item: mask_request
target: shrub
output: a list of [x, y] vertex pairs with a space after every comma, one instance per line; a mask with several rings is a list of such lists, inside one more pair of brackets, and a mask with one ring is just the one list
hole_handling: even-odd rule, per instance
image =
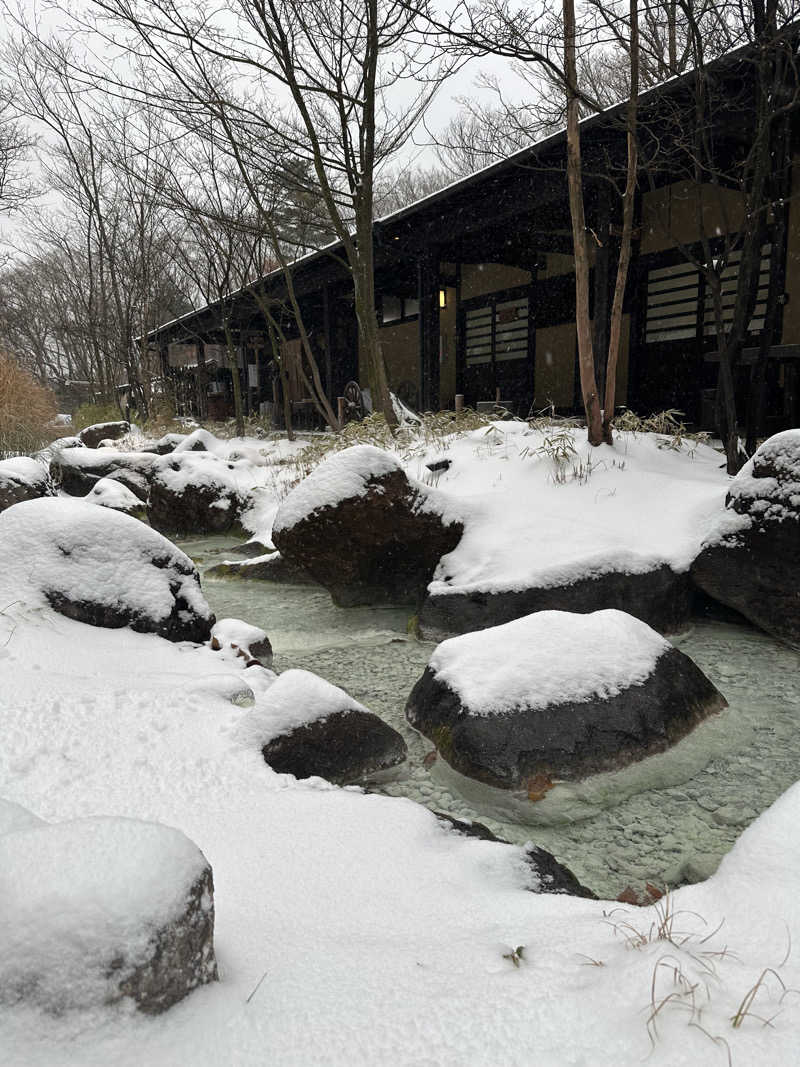
[[87, 402], [79, 406], [73, 416], [72, 423], [73, 431], [77, 432], [91, 425], [108, 422], [119, 421], [122, 417], [118, 407], [112, 402], [101, 402], [91, 403]]
[[10, 355], [0, 352], [0, 458], [35, 452], [55, 436], [53, 423], [56, 413], [55, 399], [51, 391], [38, 384]]

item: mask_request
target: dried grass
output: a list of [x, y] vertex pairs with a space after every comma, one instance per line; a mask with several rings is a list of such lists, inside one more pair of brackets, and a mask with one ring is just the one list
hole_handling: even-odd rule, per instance
[[56, 414], [55, 399], [51, 391], [38, 384], [11, 356], [0, 352], [0, 458], [31, 453], [39, 449], [56, 435], [52, 425]]

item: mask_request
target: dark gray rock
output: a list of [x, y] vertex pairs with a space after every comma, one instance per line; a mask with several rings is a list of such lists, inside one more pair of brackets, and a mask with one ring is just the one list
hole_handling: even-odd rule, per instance
[[[50, 472], [53, 480], [67, 495], [84, 497], [101, 478], [114, 476], [123, 472], [129, 472], [137, 475], [147, 483], [150, 477], [157, 458], [153, 454], [134, 452], [119, 452], [103, 449], [76, 448], [57, 452], [50, 461]], [[132, 485], [128, 485], [132, 491], [136, 492]]]
[[53, 487], [47, 468], [29, 457], [20, 457], [0, 461], [0, 511], [26, 500], [31, 500], [53, 494]]
[[264, 759], [276, 772], [293, 774], [300, 779], [318, 775], [338, 784], [355, 783], [376, 772], [390, 768], [402, 762], [407, 757], [407, 746], [401, 735], [371, 712], [347, 708], [325, 718], [308, 723], [270, 741], [262, 749]]
[[698, 587], [715, 600], [739, 612], [766, 632], [794, 647], [800, 647], [800, 430], [790, 430], [774, 436], [764, 443], [731, 484], [718, 530], [703, 546], [692, 567], [691, 575]]
[[[530, 844], [525, 847], [526, 860], [534, 876], [533, 891], [538, 893], [570, 895], [590, 899], [597, 899], [596, 894], [590, 889], [581, 884], [572, 872], [558, 861], [551, 853], [537, 846]], [[465, 836], [503, 844], [510, 844], [493, 834], [487, 827], [478, 822], [466, 822], [436, 811], [437, 818], [448, 824], [459, 833]]]
[[[379, 450], [360, 445], [327, 458], [285, 501], [278, 513], [273, 529], [273, 542], [288, 562], [304, 569], [331, 593], [333, 600], [342, 607], [385, 602], [419, 605], [440, 558], [457, 546], [464, 529], [459, 522], [446, 523], [436, 509], [428, 506], [432, 497], [425, 487], [412, 484], [399, 466]], [[353, 453], [358, 452], [357, 461], [364, 465], [357, 475], [363, 479], [363, 491], [326, 505], [325, 500], [326, 480], [352, 476]], [[312, 501], [318, 485], [321, 504], [295, 522], [293, 494], [301, 493]], [[369, 469], [374, 462], [376, 474]]]
[[204, 450], [200, 452], [189, 451], [166, 456], [157, 461], [150, 483], [149, 516], [151, 526], [165, 533], [180, 535], [226, 532], [238, 528], [239, 519], [248, 502], [245, 494], [238, 489], [235, 474], [235, 466]]
[[643, 574], [608, 573], [561, 586], [496, 592], [477, 592], [428, 595], [420, 611], [420, 626], [423, 637], [434, 640], [496, 626], [542, 610], [558, 610], [587, 613], [606, 608], [616, 608], [642, 620], [662, 634], [677, 633], [689, 623], [692, 607], [692, 585], [688, 574], [680, 574], [665, 565]]
[[[156, 931], [152, 939], [152, 953], [147, 961], [135, 967], [118, 985], [119, 998], [131, 996], [140, 1012], [152, 1015], [160, 1014], [179, 1002], [197, 987], [218, 980], [218, 973], [214, 949], [214, 887], [211, 867], [207, 866], [203, 874], [189, 889], [181, 917]], [[124, 969], [124, 961], [117, 960], [121, 965], [120, 969]]]
[[130, 432], [130, 424], [125, 420], [116, 421], [94, 424], [87, 427], [79, 432], [78, 438], [85, 447], [95, 449], [100, 445], [101, 441], [118, 439]]
[[534, 708], [522, 707], [499, 714], [471, 715], [457, 694], [428, 667], [413, 689], [406, 704], [406, 716], [411, 725], [433, 741], [445, 761], [462, 774], [492, 786], [509, 789], [527, 789], [530, 799], [539, 799], [552, 784], [551, 779], [578, 780], [595, 773], [614, 770], [671, 746], [709, 715], [726, 707], [726, 700], [688, 657], [672, 648], [658, 658], [653, 672], [643, 685], [632, 685], [615, 696]]

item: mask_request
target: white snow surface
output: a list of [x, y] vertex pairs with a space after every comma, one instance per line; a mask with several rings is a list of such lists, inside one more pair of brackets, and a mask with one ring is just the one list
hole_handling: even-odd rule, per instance
[[36, 1004], [51, 1010], [102, 1005], [109, 990], [108, 972], [113, 959], [123, 957], [126, 967], [110, 977], [112, 984], [150, 956], [153, 933], [182, 916], [189, 891], [208, 865], [200, 850], [180, 831], [154, 823], [124, 818], [86, 818], [14, 832], [0, 836], [0, 946], [0, 1002], [31, 996]]
[[[431, 451], [406, 466], [411, 476], [424, 477], [424, 462], [449, 457], [452, 466], [436, 480], [441, 496], [451, 496], [465, 524], [465, 533], [457, 547], [442, 559], [429, 589], [433, 593], [497, 592], [562, 585], [616, 571], [638, 575], [665, 565], [680, 573], [687, 570], [696, 556], [711, 518], [722, 514], [729, 481], [721, 455], [706, 445], [686, 445], [679, 452], [665, 446], [668, 439], [651, 434], [616, 433], [614, 446], [589, 447], [584, 429], [533, 429], [523, 422], [498, 422], [489, 431], [477, 430]], [[547, 440], [557, 433], [563, 435], [574, 453], [560, 466], [548, 453]]]
[[43, 821], [22, 806], [0, 798], [0, 836], [5, 834], [38, 826], [45, 825]]
[[215, 636], [222, 645], [234, 645], [239, 648], [247, 650], [253, 645], [268, 639], [267, 632], [240, 619], [232, 618], [218, 619], [211, 631], [212, 640]]
[[26, 456], [20, 456], [0, 461], [0, 483], [7, 477], [19, 483], [34, 487], [43, 482], [47, 475], [47, 471], [45, 467], [34, 459]]
[[273, 530], [278, 531], [293, 527], [313, 513], [325, 507], [334, 506], [342, 501], [365, 496], [372, 480], [402, 469], [400, 461], [384, 450], [371, 445], [355, 445], [327, 457], [297, 486], [289, 494], [280, 506], [274, 520]]
[[328, 718], [332, 714], [347, 710], [368, 711], [342, 689], [306, 670], [291, 669], [280, 674], [264, 696], [241, 724], [238, 733], [239, 740], [246, 746], [260, 748], [275, 738], [289, 733], [299, 727]]
[[[766, 518], [781, 521], [800, 511], [800, 429], [792, 429], [777, 434], [765, 441], [732, 481], [729, 492], [730, 502], [746, 501], [750, 515], [759, 514]], [[756, 477], [755, 472], [766, 464], [776, 472], [776, 477]]]
[[[28, 607], [40, 608], [47, 603], [45, 592], [59, 593], [69, 599], [113, 606], [120, 604], [157, 621], [170, 616], [175, 600], [171, 585], [177, 581], [180, 594], [197, 614], [208, 617], [210, 610], [191, 571], [180, 575], [171, 564], [178, 563], [189, 569], [194, 568], [189, 558], [164, 537], [136, 519], [107, 508], [99, 508], [84, 500], [68, 498], [44, 498], [20, 503], [0, 513], [0, 541], [4, 549], [4, 566], [0, 572], [0, 604], [20, 599]], [[153, 566], [153, 558], [167, 560], [167, 566]]]
[[124, 512], [140, 509], [144, 506], [143, 502], [128, 488], [118, 481], [110, 478], [101, 478], [95, 484], [84, 499], [88, 502]]
[[502, 625], [448, 639], [437, 646], [427, 666], [457, 695], [469, 713], [480, 716], [501, 714], [521, 708], [536, 710], [562, 704], [614, 697], [629, 687], [643, 684], [650, 677], [660, 656], [673, 646], [643, 622], [621, 611], [610, 609], [584, 614], [556, 611], [542, 611]]
[[[796, 1064], [800, 1001], [767, 976], [753, 1010], [767, 1019], [782, 1009], [768, 1028], [752, 1017], [733, 1030], [730, 1019], [766, 967], [774, 966], [788, 988], [800, 988], [800, 956], [794, 950], [781, 968], [788, 943], [800, 945], [800, 786], [796, 786], [748, 829], [713, 879], [675, 892], [670, 903], [692, 940], [682, 946], [651, 939], [634, 951], [613, 921], [629, 922], [646, 933], [660, 922], [655, 910], [527, 892], [530, 876], [520, 848], [460, 837], [415, 803], [273, 773], [256, 747], [244, 748], [237, 730], [250, 712], [234, 705], [212, 685], [213, 679], [249, 682], [255, 672], [232, 655], [141, 634], [84, 627], [45, 608], [33, 614], [17, 603], [0, 614], [0, 795], [52, 822], [106, 815], [156, 821], [179, 829], [200, 847], [214, 869], [219, 982], [201, 989], [157, 1019], [101, 1007], [52, 1019], [27, 1006], [0, 1006], [0, 1064], [7, 1067], [166, 1067], [191, 1063], [195, 1067], [329, 1064], [333, 1067], [461, 1067], [478, 1064], [494, 1067], [614, 1067], [646, 1061], [654, 1067], [717, 1067], [727, 1061], [717, 1035], [730, 1045], [734, 1064], [761, 1063], [784, 1067]], [[687, 998], [673, 996], [660, 1010], [654, 1048], [647, 1033], [654, 976], [658, 1001], [676, 991], [669, 955], [692, 984], [703, 1030], [693, 1026]], [[712, 978], [692, 950], [716, 953]], [[519, 944], [528, 947], [518, 969], [505, 958]], [[255, 692], [256, 711], [273, 687]], [[700, 946], [723, 919], [725, 927]]]

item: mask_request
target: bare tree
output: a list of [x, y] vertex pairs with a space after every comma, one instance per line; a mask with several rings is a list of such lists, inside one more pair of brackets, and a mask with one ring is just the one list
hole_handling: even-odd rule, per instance
[[[230, 153], [252, 193], [263, 165], [253, 154], [251, 145], [271, 143], [275, 151], [310, 164], [317, 190], [353, 281], [360, 354], [377, 405], [391, 426], [397, 422], [390, 397], [375, 308], [373, 226], [376, 180], [397, 151], [407, 143], [437, 86], [441, 71], [431, 61], [431, 51], [417, 32], [421, 18], [399, 0], [316, 0], [299, 4], [296, 0], [233, 0], [223, 18], [209, 5], [183, 5], [174, 0], [91, 0], [101, 18], [98, 26], [160, 73], [163, 96], [173, 108], [213, 118], [228, 139]], [[402, 94], [393, 89], [398, 83], [407, 87]], [[151, 75], [150, 93], [156, 92]]]

